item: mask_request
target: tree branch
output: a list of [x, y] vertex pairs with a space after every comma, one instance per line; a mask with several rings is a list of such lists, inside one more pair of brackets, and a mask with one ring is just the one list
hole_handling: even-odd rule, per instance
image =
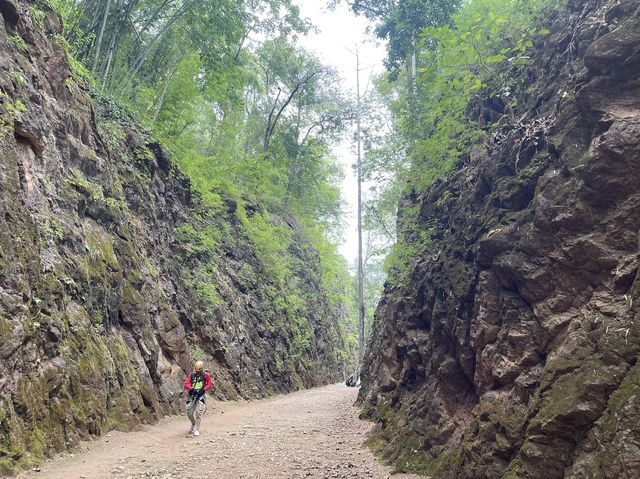
[[275, 131], [276, 126], [282, 114], [290, 103], [297, 92], [315, 76], [320, 73], [320, 69], [310, 73], [303, 79], [298, 82], [276, 114], [272, 123], [271, 119], [277, 103], [277, 98], [274, 108], [269, 116], [265, 138], [263, 152], [267, 154], [270, 141]]

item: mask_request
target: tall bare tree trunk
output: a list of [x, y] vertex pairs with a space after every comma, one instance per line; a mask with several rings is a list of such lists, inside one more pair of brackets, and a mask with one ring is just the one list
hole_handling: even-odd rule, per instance
[[102, 88], [104, 90], [106, 86], [111, 66], [114, 53], [115, 43], [115, 36], [113, 36], [108, 50], [106, 63], [104, 67], [102, 77], [103, 77]]
[[170, 0], [165, 0], [149, 17], [140, 31], [139, 34], [141, 36], [145, 34], [149, 28], [158, 17], [161, 12], [165, 9]]
[[130, 69], [125, 80], [121, 83], [121, 88], [124, 89], [128, 86], [133, 78], [144, 64], [148, 56], [158, 43], [177, 21], [188, 11], [191, 6], [197, 2], [197, 0], [193, 0], [192, 2], [186, 3], [179, 9], [175, 13], [166, 23], [163, 27], [154, 37], [136, 59], [133, 65], [132, 69]]
[[359, 340], [358, 363], [358, 369], [357, 373], [359, 378], [363, 363], [364, 358], [365, 318], [364, 293], [364, 283], [365, 279], [364, 270], [362, 238], [362, 165], [361, 142], [361, 108], [360, 85], [360, 71], [359, 52], [356, 46], [357, 94], [357, 109], [356, 113], [357, 123], [357, 177], [358, 189], [357, 209], [358, 219], [358, 302], [359, 324]]
[[[115, 59], [122, 32], [122, 28], [131, 10], [137, 2], [137, 0], [132, 2], [127, 5], [125, 0], [118, 0], [115, 9], [116, 15], [113, 29], [106, 54], [107, 59], [103, 66], [102, 75], [103, 80], [102, 85], [103, 91], [107, 86], [108, 80], [110, 80], [111, 67], [115, 63]], [[120, 12], [124, 12], [125, 20], [119, 21]], [[109, 82], [109, 90], [110, 86], [111, 82]]]
[[177, 64], [175, 64], [171, 72], [166, 79], [161, 93], [156, 103], [152, 117], [152, 123], [156, 124], [155, 123], [158, 115], [161, 110], [164, 103], [165, 96], [172, 79], [176, 72]]
[[95, 74], [99, 58], [103, 37], [104, 32], [110, 10], [111, 0], [107, 0], [106, 6], [104, 12], [98, 36], [96, 42], [93, 62], [91, 72]]

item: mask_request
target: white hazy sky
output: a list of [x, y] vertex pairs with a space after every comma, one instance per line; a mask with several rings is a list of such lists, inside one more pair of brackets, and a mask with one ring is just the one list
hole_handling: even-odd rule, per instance
[[[366, 18], [355, 16], [344, 3], [333, 10], [327, 9], [327, 0], [298, 0], [302, 15], [310, 19], [319, 32], [300, 39], [301, 46], [313, 51], [327, 64], [336, 68], [345, 80], [345, 88], [356, 98], [356, 58], [349, 50], [354, 51], [357, 45], [360, 55], [361, 70], [360, 74], [361, 92], [365, 90], [370, 76], [383, 72], [383, 60], [385, 56], [385, 49], [383, 45], [372, 42], [373, 36], [365, 31], [369, 24]], [[342, 192], [348, 212], [344, 234], [344, 242], [340, 248], [340, 253], [347, 258], [350, 264], [357, 258], [357, 182], [352, 166], [356, 161], [355, 148], [350, 143], [349, 137], [334, 152], [345, 168], [345, 180], [342, 186]]]

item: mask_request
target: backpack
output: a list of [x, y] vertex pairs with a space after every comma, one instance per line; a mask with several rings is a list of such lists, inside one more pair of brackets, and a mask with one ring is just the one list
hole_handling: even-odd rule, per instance
[[[190, 379], [190, 383], [191, 387], [197, 390], [201, 389], [205, 389], [204, 388], [206, 384], [206, 376], [207, 372], [205, 371], [204, 370], [201, 374], [197, 374], [195, 371], [191, 373]], [[201, 386], [197, 388], [195, 386], [199, 384]]]

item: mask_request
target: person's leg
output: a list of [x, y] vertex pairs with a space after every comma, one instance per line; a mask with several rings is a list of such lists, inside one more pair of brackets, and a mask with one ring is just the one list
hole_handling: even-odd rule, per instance
[[206, 404], [204, 401], [198, 400], [194, 408], [194, 414], [195, 422], [194, 431], [194, 435], [199, 435], [199, 431], [202, 417], [206, 410]]
[[197, 404], [196, 406], [197, 401], [192, 400], [188, 402], [187, 403], [187, 415], [191, 423], [191, 427], [189, 431], [191, 433], [193, 432], [195, 427], [196, 421], [196, 416], [195, 418], [197, 408]]

